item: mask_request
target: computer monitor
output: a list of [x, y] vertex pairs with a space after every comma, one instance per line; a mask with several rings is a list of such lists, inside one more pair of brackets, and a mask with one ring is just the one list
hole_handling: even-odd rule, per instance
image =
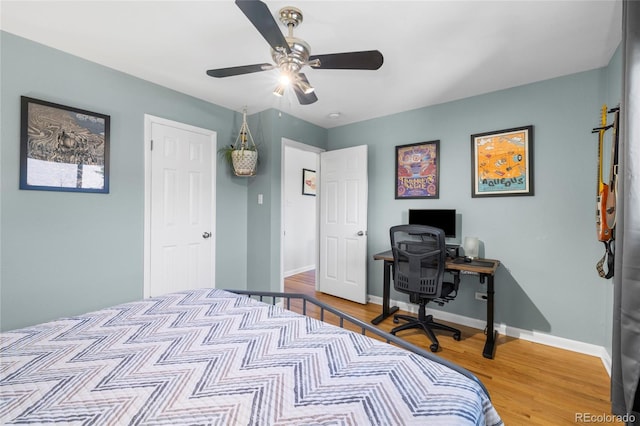
[[442, 229], [445, 234], [447, 244], [455, 245], [454, 244], [460, 245], [460, 240], [458, 235], [459, 227], [455, 209], [409, 209], [408, 218], [408, 223], [413, 224], [426, 225]]

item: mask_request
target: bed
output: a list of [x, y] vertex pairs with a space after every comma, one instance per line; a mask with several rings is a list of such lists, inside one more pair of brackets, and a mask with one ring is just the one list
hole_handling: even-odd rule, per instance
[[[469, 372], [389, 334], [303, 295], [267, 293], [233, 292], [217, 289], [197, 289], [124, 304], [79, 316], [61, 319], [0, 334], [0, 424], [119, 424], [296, 425], [399, 425], [419, 424], [442, 425], [498, 425], [502, 422], [481, 382]], [[323, 320], [327, 312], [338, 315], [339, 322], [334, 325], [290, 311], [292, 300], [301, 299], [303, 313], [311, 302]], [[340, 328], [345, 322], [357, 326], [356, 331]]]

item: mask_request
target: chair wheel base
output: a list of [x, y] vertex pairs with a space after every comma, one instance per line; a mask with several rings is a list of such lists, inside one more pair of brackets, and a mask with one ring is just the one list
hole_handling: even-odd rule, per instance
[[394, 317], [393, 322], [394, 324], [398, 324], [399, 323], [399, 319], [395, 318]]
[[459, 333], [455, 333], [453, 336], [454, 340], [459, 341], [461, 340], [461, 334]]
[[433, 352], [437, 352], [439, 347], [440, 346], [436, 343], [434, 343], [430, 345], [430, 350]]

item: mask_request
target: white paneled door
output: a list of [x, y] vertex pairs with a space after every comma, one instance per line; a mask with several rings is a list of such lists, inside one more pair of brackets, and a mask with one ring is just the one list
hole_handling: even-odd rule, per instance
[[150, 122], [151, 133], [150, 222], [149, 297], [187, 289], [213, 287], [213, 254], [215, 246], [215, 237], [213, 228], [214, 196], [213, 176], [215, 140], [214, 132], [164, 120]]
[[367, 203], [368, 191], [367, 168], [367, 145], [320, 153], [320, 254], [319, 291], [364, 304], [367, 300], [366, 266], [367, 246]]

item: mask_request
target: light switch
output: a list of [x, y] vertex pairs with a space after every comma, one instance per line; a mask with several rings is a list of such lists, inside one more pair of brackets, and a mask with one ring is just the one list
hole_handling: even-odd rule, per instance
[[263, 204], [263, 194], [258, 194], [258, 203], [259, 205]]

